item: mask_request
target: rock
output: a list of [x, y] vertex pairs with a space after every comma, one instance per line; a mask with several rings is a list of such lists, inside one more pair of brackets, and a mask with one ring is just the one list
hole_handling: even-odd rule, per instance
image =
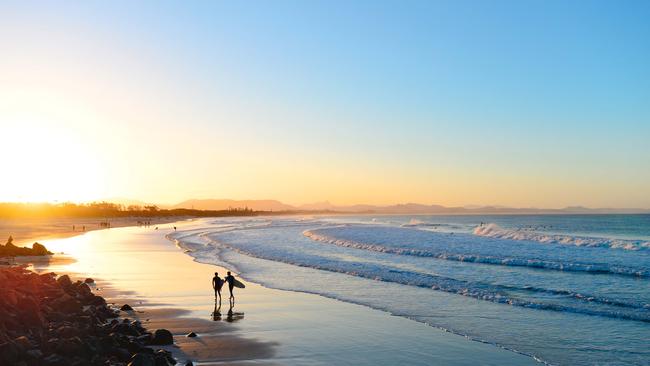
[[168, 345], [173, 344], [173, 336], [171, 332], [165, 329], [157, 329], [154, 333], [151, 343], [153, 345]]
[[43, 353], [38, 349], [34, 349], [26, 352], [26, 355], [32, 360], [39, 360], [43, 357]]
[[72, 357], [73, 356], [77, 356], [83, 354], [85, 351], [85, 346], [79, 337], [71, 337], [73, 338], [68, 338], [60, 340], [56, 350], [58, 354], [59, 353], [63, 355]]
[[130, 305], [126, 304], [124, 304], [120, 309], [120, 310], [125, 311], [133, 311], [133, 309]]
[[23, 336], [17, 337], [19, 338], [14, 339], [14, 344], [18, 347], [24, 352], [33, 348], [33, 346], [27, 337]]
[[52, 307], [57, 310], [64, 313], [77, 313], [81, 312], [81, 306], [80, 302], [75, 299], [67, 294], [63, 294], [58, 298], [54, 300], [51, 304]]
[[87, 284], [93, 284], [95, 282], [94, 279], [90, 278], [87, 278], [83, 281]]
[[9, 365], [17, 360], [20, 353], [20, 350], [18, 346], [11, 342], [0, 343], [0, 360], [0, 364], [5, 364]]
[[191, 332], [187, 334], [186, 337], [191, 337], [189, 338], [197, 337], [197, 334], [195, 332]]
[[138, 353], [133, 356], [128, 364], [128, 366], [156, 366], [155, 358], [152, 354], [142, 353]]
[[65, 289], [69, 288], [72, 284], [72, 283], [68, 275], [62, 275], [57, 279], [57, 283], [62, 287]]
[[187, 361], [185, 365], [186, 366], [194, 366], [193, 362], [191, 361]]
[[74, 328], [73, 327], [64, 325], [56, 329], [57, 335], [63, 338], [70, 338], [78, 335], [79, 332]]
[[52, 253], [47, 250], [43, 245], [37, 242], [35, 242], [34, 244], [33, 242], [32, 248], [33, 254], [31, 255], [40, 256], [47, 255], [51, 255]]
[[154, 355], [156, 363], [156, 366], [173, 366], [176, 364], [176, 360], [172, 357], [171, 352], [161, 349], [157, 351], [156, 351]]
[[144, 344], [150, 344], [152, 340], [152, 334], [147, 332], [147, 333], [144, 334], [137, 337], [136, 339]]
[[41, 364], [43, 365], [50, 366], [65, 366], [67, 363], [65, 359], [59, 355], [57, 354], [51, 354], [43, 359]]
[[117, 357], [120, 361], [126, 362], [131, 358], [131, 354], [129, 353], [127, 349], [121, 348], [116, 348], [112, 350], [111, 350], [113, 355]]

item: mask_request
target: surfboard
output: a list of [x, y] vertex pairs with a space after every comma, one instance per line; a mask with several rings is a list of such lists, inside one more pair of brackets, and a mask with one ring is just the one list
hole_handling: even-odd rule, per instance
[[234, 287], [241, 288], [245, 288], [245, 285], [236, 279], [234, 279], [233, 284]]

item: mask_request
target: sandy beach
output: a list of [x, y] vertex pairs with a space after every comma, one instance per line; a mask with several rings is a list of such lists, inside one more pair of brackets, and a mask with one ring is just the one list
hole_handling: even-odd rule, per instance
[[[31, 261], [35, 270], [41, 272], [52, 271], [78, 277], [94, 277], [97, 281], [96, 293], [119, 306], [128, 302], [136, 311], [123, 315], [141, 320], [148, 329], [167, 328], [175, 334], [175, 346], [169, 348], [180, 362], [193, 361], [203, 365], [285, 364], [290, 365], [367, 364], [442, 364], [465, 365], [475, 364], [512, 365], [535, 364], [531, 358], [490, 345], [472, 341], [414, 321], [362, 306], [309, 294], [269, 289], [242, 279], [247, 288], [236, 291], [237, 301], [229, 316], [227, 297], [216, 315], [214, 297], [210, 283], [212, 274], [216, 271], [223, 275], [229, 269], [195, 262], [164, 235], [174, 229], [167, 228], [156, 230], [152, 228], [125, 227], [90, 232], [70, 238], [42, 240], [47, 247], [58, 254], [48, 261]], [[193, 229], [201, 222], [185, 222], [174, 223], [181, 230]], [[196, 338], [185, 337], [190, 331], [199, 334]]]
[[0, 219], [0, 240], [4, 242], [11, 234], [16, 245], [22, 246], [47, 239], [64, 238], [79, 235], [91, 231], [104, 229], [100, 223], [109, 221], [112, 228], [131, 226], [138, 226], [140, 222], [149, 221], [152, 227], [181, 220], [185, 218], [173, 217], [119, 217], [115, 218], [66, 218]]

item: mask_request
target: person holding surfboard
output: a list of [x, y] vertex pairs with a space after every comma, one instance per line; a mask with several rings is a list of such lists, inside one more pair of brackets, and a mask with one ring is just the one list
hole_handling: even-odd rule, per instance
[[225, 280], [228, 284], [230, 295], [230, 307], [234, 306], [235, 299], [233, 291], [234, 287], [245, 288], [245, 285], [239, 281], [232, 275], [230, 271], [228, 271]]
[[215, 292], [215, 299], [216, 301], [218, 297], [219, 305], [221, 305], [221, 294], [220, 292], [225, 281], [219, 277], [218, 273], [216, 271], [212, 280], [212, 285]]

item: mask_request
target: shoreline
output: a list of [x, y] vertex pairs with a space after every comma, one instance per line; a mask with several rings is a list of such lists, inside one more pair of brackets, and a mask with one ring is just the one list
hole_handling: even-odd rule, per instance
[[[137, 222], [146, 221], [150, 221], [152, 227], [195, 219], [193, 216], [181, 217], [176, 216], [164, 217], [150, 217], [130, 216], [128, 217], [106, 218], [57, 218], [49, 219], [45, 218], [41, 219], [8, 219], [6, 218], [0, 219], [0, 241], [3, 242], [10, 236], [12, 236], [16, 245], [21, 246], [29, 245], [34, 242], [57, 239], [62, 239], [77, 236], [91, 231], [134, 226], [142, 226]], [[111, 227], [104, 227], [100, 226], [100, 222], [110, 222]], [[71, 230], [74, 224], [75, 230]]]
[[[483, 364], [504, 365], [538, 364], [528, 357], [469, 340], [414, 321], [364, 306], [304, 293], [271, 289], [246, 281], [246, 289], [237, 291], [237, 304], [230, 320], [223, 306], [219, 319], [212, 317], [214, 301], [209, 282], [214, 271], [223, 272], [226, 268], [197, 262], [164, 236], [168, 231], [129, 227], [121, 229], [91, 232], [71, 238], [46, 240], [44, 244], [52, 251], [69, 253], [47, 263], [35, 264], [36, 269], [93, 277], [102, 283], [99, 294], [118, 304], [129, 302], [148, 329], [164, 327], [172, 331], [177, 344], [169, 349], [179, 361], [198, 361], [202, 364], [288, 364], [379, 364], [388, 359], [407, 364], [425, 364], [438, 363], [462, 365], [475, 364], [479, 359]], [[180, 231], [200, 227], [202, 222], [177, 222]], [[191, 330], [199, 335], [195, 338], [184, 337]], [[108, 289], [115, 290], [115, 297], [108, 296]]]

